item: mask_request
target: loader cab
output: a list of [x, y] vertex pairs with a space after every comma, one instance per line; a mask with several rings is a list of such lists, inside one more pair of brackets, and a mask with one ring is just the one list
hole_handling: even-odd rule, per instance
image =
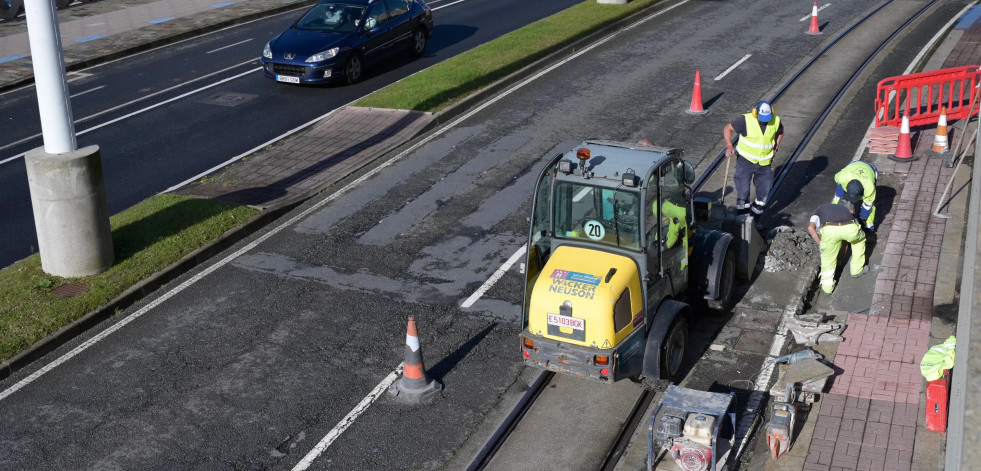
[[678, 149], [600, 141], [586, 141], [577, 148], [554, 157], [540, 174], [533, 201], [523, 307], [522, 341], [525, 361], [552, 370], [611, 382], [627, 377], [640, 377], [645, 349], [654, 316], [663, 300], [679, 297], [687, 284], [691, 208], [686, 195], [695, 174], [690, 164], [684, 162]]

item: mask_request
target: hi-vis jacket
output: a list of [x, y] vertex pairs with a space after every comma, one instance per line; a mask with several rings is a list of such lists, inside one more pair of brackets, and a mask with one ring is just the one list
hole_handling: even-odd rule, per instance
[[778, 116], [774, 115], [772, 120], [768, 123], [765, 133], [761, 128], [760, 124], [755, 116], [751, 113], [747, 113], [743, 115], [745, 120], [747, 133], [746, 136], [740, 136], [736, 144], [735, 148], [740, 155], [750, 161], [763, 166], [770, 165], [776, 144], [776, 136], [780, 126], [780, 120]]
[[876, 198], [876, 183], [877, 173], [875, 169], [867, 163], [860, 161], [853, 161], [844, 167], [842, 170], [835, 174], [834, 179], [838, 186], [840, 194], [836, 194], [836, 200], [844, 194], [843, 188], [847, 187], [848, 183], [852, 180], [857, 180], [862, 184], [864, 191], [862, 199], [863, 202], [860, 217], [865, 218], [869, 216]]

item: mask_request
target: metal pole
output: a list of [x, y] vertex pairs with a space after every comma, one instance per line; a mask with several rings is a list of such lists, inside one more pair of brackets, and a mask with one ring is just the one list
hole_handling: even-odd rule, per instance
[[[981, 437], [981, 429], [977, 422], [979, 385], [974, 372], [978, 371], [980, 356], [977, 335], [981, 335], [981, 316], [974, 315], [981, 310], [981, 296], [976, 295], [981, 289], [981, 279], [979, 271], [981, 259], [981, 246], [978, 235], [981, 224], [981, 164], [976, 160], [981, 153], [981, 137], [975, 140], [975, 160], [968, 210], [962, 278], [956, 332], [955, 362], [951, 379], [951, 389], [948, 413], [949, 421], [945, 459], [945, 469], [953, 470], [969, 468], [964, 463], [978, 462], [980, 455], [977, 445]], [[981, 121], [979, 123], [976, 135], [981, 135]]]
[[71, 152], [77, 149], [64, 63], [61, 51], [61, 41], [54, 0], [25, 0], [25, 12], [30, 44], [45, 152], [55, 154]]

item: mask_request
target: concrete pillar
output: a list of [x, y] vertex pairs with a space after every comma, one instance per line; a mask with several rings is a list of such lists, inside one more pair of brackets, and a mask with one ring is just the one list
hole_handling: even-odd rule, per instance
[[71, 152], [50, 154], [39, 148], [28, 152], [25, 157], [42, 267], [45, 272], [59, 277], [77, 277], [97, 274], [111, 267], [114, 259], [107, 203], [99, 146], [90, 146]]

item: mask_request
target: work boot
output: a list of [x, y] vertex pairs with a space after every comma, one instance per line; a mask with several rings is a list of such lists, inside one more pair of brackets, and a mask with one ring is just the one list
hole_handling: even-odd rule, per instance
[[857, 274], [851, 274], [850, 276], [853, 278], [858, 278], [860, 277], [869, 271], [869, 265], [868, 267], [867, 265], [863, 267], [862, 271]]
[[824, 292], [828, 294], [832, 294], [835, 287], [835, 285], [828, 285], [822, 284], [821, 287]]

